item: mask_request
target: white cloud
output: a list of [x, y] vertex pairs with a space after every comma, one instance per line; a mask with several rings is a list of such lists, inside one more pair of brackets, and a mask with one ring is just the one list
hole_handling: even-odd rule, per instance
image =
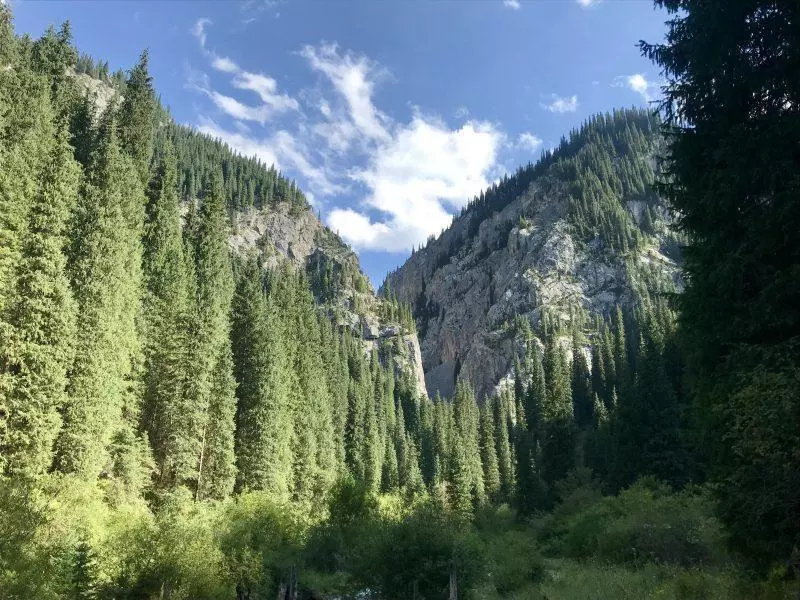
[[228, 73], [236, 73], [239, 69], [235, 62], [228, 58], [224, 57], [217, 56], [213, 56], [212, 61], [212, 67], [217, 70]]
[[236, 88], [255, 92], [266, 106], [277, 112], [292, 110], [298, 110], [299, 106], [298, 101], [287, 95], [277, 93], [277, 84], [275, 80], [260, 73], [253, 73], [245, 71], [238, 71], [232, 83]]
[[[487, 174], [495, 167], [498, 150], [503, 136], [491, 123], [470, 121], [457, 130], [450, 130], [441, 123], [416, 114], [408, 125], [398, 128], [392, 141], [378, 148], [367, 168], [355, 172], [351, 175], [366, 186], [369, 192], [361, 212], [350, 209], [336, 209], [330, 213], [327, 223], [356, 247], [390, 251], [407, 250], [425, 241], [429, 235], [437, 233], [450, 224], [452, 217], [449, 209], [462, 207], [473, 196], [488, 185]], [[371, 220], [368, 215], [370, 211], [376, 211], [381, 217]]]
[[271, 114], [270, 106], [262, 105], [253, 107], [242, 103], [234, 98], [220, 93], [214, 90], [203, 90], [219, 109], [235, 119], [243, 121], [253, 121], [263, 125], [270, 118]]
[[258, 141], [241, 133], [227, 131], [216, 123], [215, 121], [207, 117], [200, 116], [199, 119], [200, 124], [195, 128], [200, 132], [220, 140], [237, 152], [243, 155], [257, 158], [267, 165], [273, 165], [278, 169], [282, 168], [275, 151], [271, 144], [265, 141]]
[[[262, 104], [252, 106], [212, 88], [209, 78], [203, 74], [195, 75], [192, 85], [210, 98], [216, 107], [235, 120], [229, 127], [203, 117], [197, 129], [226, 143], [234, 150], [298, 175], [320, 206], [346, 193], [358, 202], [339, 205], [328, 212], [326, 222], [357, 248], [384, 251], [407, 251], [451, 224], [452, 214], [488, 185], [497, 173], [499, 152], [518, 143], [532, 150], [542, 143], [532, 134], [522, 134], [516, 143], [508, 145], [503, 134], [492, 123], [470, 120], [453, 129], [438, 118], [424, 115], [417, 108], [408, 122], [395, 121], [377, 107], [374, 101], [375, 85], [387, 72], [364, 56], [341, 50], [335, 45], [306, 46], [298, 53], [306, 58], [311, 69], [323, 75], [318, 88], [296, 93], [311, 110], [284, 124], [271, 118], [281, 112], [300, 109], [297, 99], [279, 92], [276, 81], [266, 75], [246, 72], [230, 59], [223, 59], [204, 49], [205, 55], [217, 70], [231, 75], [230, 84], [234, 89], [255, 92]], [[259, 123], [263, 129], [250, 130], [247, 123]], [[469, 117], [465, 106], [460, 118]]]
[[595, 4], [598, 4], [600, 0], [577, 0], [577, 3], [584, 8], [587, 8]]
[[320, 102], [318, 107], [321, 114], [326, 118], [331, 118], [332, 114], [331, 108], [329, 103], [323, 98]]
[[517, 141], [517, 146], [534, 152], [540, 148], [543, 142], [542, 139], [529, 132], [524, 132], [519, 135]]
[[340, 56], [338, 46], [334, 44], [324, 44], [318, 47], [306, 46], [299, 53], [307, 59], [313, 69], [324, 74], [335, 88], [344, 98], [347, 103], [351, 119], [359, 131], [368, 138], [381, 141], [388, 141], [390, 136], [386, 128], [388, 118], [373, 105], [372, 98], [374, 82], [371, 78], [379, 69], [364, 57], [357, 57], [349, 53]]
[[550, 102], [544, 102], [540, 103], [540, 107], [554, 113], [560, 113], [575, 112], [579, 105], [577, 94], [569, 97], [560, 97], [553, 93], [550, 98]]
[[503, 3], [505, 7], [510, 8], [514, 10], [519, 10], [521, 6], [520, 1], [518, 0], [503, 0]]
[[202, 47], [205, 47], [207, 39], [206, 30], [207, 25], [213, 24], [211, 20], [207, 18], [199, 18], [191, 29], [191, 33], [198, 39]]
[[276, 81], [261, 73], [254, 73], [241, 69], [232, 59], [218, 55], [206, 49], [207, 36], [206, 27], [212, 22], [208, 19], [200, 18], [190, 32], [200, 41], [204, 54], [209, 60], [212, 67], [221, 72], [233, 75], [232, 84], [235, 88], [256, 93], [263, 104], [255, 106], [248, 105], [230, 96], [223, 94], [212, 88], [209, 78], [204, 74], [194, 75], [190, 84], [194, 88], [208, 96], [220, 110], [239, 121], [253, 121], [263, 125], [279, 113], [300, 109], [297, 100], [285, 94], [278, 93]]
[[640, 95], [646, 102], [650, 102], [658, 89], [658, 82], [648, 81], [644, 74], [637, 73], [630, 75], [616, 77], [613, 84], [614, 87], [626, 87]]

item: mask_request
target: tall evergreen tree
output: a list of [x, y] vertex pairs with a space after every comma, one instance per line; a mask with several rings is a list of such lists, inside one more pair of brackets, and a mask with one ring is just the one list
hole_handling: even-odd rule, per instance
[[475, 508], [483, 504], [486, 499], [480, 448], [478, 422], [478, 409], [471, 388], [464, 383], [458, 383], [453, 402], [453, 443], [452, 470], [452, 503], [457, 513], [464, 517], [471, 515]]
[[148, 70], [149, 54], [146, 49], [141, 55], [136, 65], [132, 68], [126, 81], [124, 97], [120, 109], [120, 125], [119, 132], [120, 142], [124, 150], [132, 157], [138, 173], [143, 184], [148, 181], [148, 176], [153, 149], [153, 121], [156, 104], [152, 81]]
[[577, 329], [573, 335], [572, 351], [573, 355], [571, 371], [572, 371], [572, 381], [571, 388], [574, 418], [576, 426], [580, 429], [585, 429], [593, 425], [593, 409], [594, 407], [589, 369]]
[[5, 433], [0, 441], [0, 453], [4, 458], [6, 473], [34, 477], [46, 472], [53, 460], [53, 445], [62, 422], [57, 411], [64, 407], [67, 370], [72, 361], [75, 330], [75, 306], [67, 277], [64, 250], [66, 243], [66, 223], [77, 198], [79, 172], [66, 138], [66, 131], [62, 126], [52, 139], [36, 195], [29, 212], [25, 239], [22, 244], [13, 287], [14, 295], [6, 306], [2, 319], [5, 339], [0, 354], [0, 377], [3, 382], [3, 400], [6, 423]]
[[288, 497], [290, 474], [288, 404], [286, 385], [286, 372], [288, 368], [282, 342], [281, 325], [275, 304], [267, 301], [260, 266], [254, 258], [245, 263], [239, 274], [236, 292], [233, 303], [233, 344], [238, 403], [237, 408], [236, 449], [238, 472], [238, 486], [242, 489], [266, 489], [281, 497]]
[[490, 401], [493, 415], [495, 435], [496, 452], [498, 460], [498, 467], [500, 482], [499, 498], [508, 501], [514, 492], [514, 480], [513, 457], [509, 434], [508, 420], [506, 402], [501, 396], [494, 396]]
[[500, 473], [496, 448], [496, 438], [491, 404], [488, 398], [480, 408], [479, 432], [480, 440], [480, 449], [482, 465], [482, 472], [485, 490], [487, 497], [491, 500], [497, 500], [499, 495], [501, 483], [500, 478]]
[[[232, 439], [233, 415], [224, 422], [212, 422], [211, 415], [227, 416], [233, 395], [233, 374], [225, 372], [226, 365], [230, 365], [229, 316], [233, 289], [233, 282], [227, 243], [228, 228], [226, 211], [219, 176], [212, 176], [205, 184], [202, 202], [193, 234], [192, 251], [196, 281], [190, 344], [192, 372], [188, 391], [191, 410], [186, 416], [186, 433], [193, 440], [194, 452], [193, 473], [187, 475], [187, 480], [192, 481], [197, 497], [203, 497], [203, 489], [215, 494], [227, 487], [230, 475], [233, 471], [233, 455], [227, 451], [228, 440]], [[230, 460], [230, 464], [213, 463], [214, 472], [208, 472], [212, 456], [214, 461]], [[230, 432], [220, 430], [216, 428], [230, 428]], [[219, 481], [214, 480], [215, 475], [221, 477]]]
[[558, 338], [554, 338], [546, 348], [545, 359], [545, 366], [547, 378], [547, 401], [542, 408], [543, 422], [540, 441], [542, 455], [541, 470], [544, 481], [550, 484], [564, 477], [574, 465], [574, 420], [568, 360]]
[[[112, 470], [110, 446], [115, 434], [138, 426], [140, 340], [136, 322], [141, 298], [141, 241], [144, 216], [144, 196], [131, 161], [118, 147], [115, 116], [109, 112], [102, 123], [97, 147], [92, 155], [90, 168], [75, 211], [71, 229], [70, 270], [75, 295], [78, 305], [76, 352], [68, 388], [69, 398], [64, 413], [64, 426], [58, 443], [57, 464], [64, 472], [73, 472], [90, 479], [97, 477], [105, 469]], [[129, 451], [138, 452], [142, 447], [137, 444], [136, 448], [116, 448], [117, 459]]]
[[680, 217], [679, 226], [689, 238], [684, 260], [688, 284], [681, 300], [681, 334], [690, 350], [689, 363], [712, 476], [719, 490], [723, 515], [737, 544], [753, 559], [786, 559], [800, 538], [800, 489], [796, 475], [800, 470], [800, 390], [798, 386], [800, 330], [800, 245], [796, 232], [800, 226], [800, 169], [796, 151], [800, 128], [800, 47], [797, 30], [800, 14], [798, 3], [736, 0], [711, 5], [695, 0], [656, 0], [670, 15], [665, 44], [641, 44], [642, 52], [662, 67], [666, 81], [663, 110], [670, 153], [665, 167], [668, 177], [661, 188]]
[[191, 442], [186, 435], [184, 415], [192, 409], [187, 404], [186, 382], [190, 374], [188, 362], [188, 334], [190, 302], [188, 279], [181, 235], [177, 188], [176, 160], [171, 142], [167, 140], [159, 153], [155, 174], [148, 187], [145, 225], [143, 241], [143, 269], [145, 288], [143, 303], [145, 372], [142, 425], [149, 437], [156, 463], [156, 484], [162, 487], [171, 487], [181, 477], [185, 477], [193, 464]]

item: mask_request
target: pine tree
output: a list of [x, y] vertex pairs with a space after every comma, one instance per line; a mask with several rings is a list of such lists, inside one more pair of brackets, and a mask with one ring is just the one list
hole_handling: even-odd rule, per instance
[[29, 212], [25, 239], [22, 244], [13, 287], [15, 295], [6, 306], [2, 320], [6, 338], [0, 354], [0, 377], [3, 381], [7, 433], [0, 440], [0, 448], [5, 460], [5, 470], [10, 474], [34, 477], [46, 472], [53, 460], [53, 445], [61, 424], [58, 412], [64, 405], [67, 380], [66, 375], [72, 359], [75, 330], [75, 307], [66, 272], [66, 260], [63, 252], [67, 219], [77, 199], [78, 168], [72, 157], [63, 126], [52, 140], [37, 193]]
[[566, 356], [558, 340], [554, 338], [546, 349], [545, 362], [547, 381], [547, 403], [542, 407], [543, 421], [540, 442], [542, 454], [541, 467], [542, 477], [546, 483], [551, 484], [564, 477], [574, 465], [574, 426], [569, 368]]
[[238, 473], [238, 488], [243, 489], [266, 489], [283, 498], [288, 496], [291, 467], [289, 451], [289, 423], [286, 372], [288, 367], [282, 341], [282, 327], [276, 305], [266, 297], [260, 267], [255, 259], [247, 261], [241, 270], [233, 303], [233, 343], [238, 402], [237, 407], [236, 450]]
[[544, 368], [541, 351], [537, 343], [533, 342], [529, 345], [528, 352], [530, 359], [527, 361], [530, 367], [529, 384], [526, 390], [523, 402], [527, 428], [531, 430], [537, 430], [541, 425], [543, 416], [542, 412], [544, 406], [548, 404], [547, 397], [547, 391]]
[[496, 440], [493, 415], [490, 401], [487, 400], [480, 408], [480, 421], [479, 425], [480, 443], [480, 448], [482, 464], [482, 471], [485, 489], [487, 497], [492, 500], [497, 500], [500, 490], [500, 473], [496, 448]]
[[381, 491], [385, 493], [390, 493], [396, 490], [399, 485], [399, 470], [396, 446], [394, 442], [394, 432], [391, 431], [384, 444], [384, 457], [382, 465], [381, 486]]
[[[92, 156], [90, 169], [76, 208], [71, 228], [70, 271], [78, 307], [76, 353], [68, 389], [69, 398], [64, 413], [64, 425], [58, 442], [57, 463], [61, 470], [93, 479], [104, 469], [113, 469], [109, 447], [116, 433], [138, 425], [140, 342], [136, 323], [141, 297], [141, 240], [144, 215], [144, 197], [131, 161], [119, 149], [114, 115], [107, 114], [100, 130], [98, 145]], [[116, 457], [127, 451], [117, 446]], [[130, 452], [137, 452], [141, 447], [137, 444]]]
[[72, 593], [70, 597], [75, 600], [94, 600], [99, 597], [98, 591], [99, 569], [94, 551], [88, 541], [84, 539], [79, 542], [75, 549], [74, 561], [72, 567], [72, 582], [71, 580]]
[[171, 142], [167, 140], [159, 156], [155, 174], [149, 185], [143, 244], [143, 266], [145, 293], [143, 301], [145, 373], [142, 424], [149, 437], [157, 467], [157, 484], [162, 487], [172, 487], [179, 478], [187, 476], [194, 463], [190, 440], [186, 438], [184, 415], [192, 409], [186, 405], [187, 396], [186, 381], [190, 373], [188, 362], [188, 335], [190, 301], [188, 279], [181, 235], [177, 188], [176, 160]]
[[572, 373], [572, 381], [571, 388], [574, 418], [576, 426], [580, 429], [584, 429], [592, 425], [594, 419], [593, 414], [593, 401], [589, 369], [577, 330], [573, 334], [572, 352], [573, 356], [571, 369]]
[[[195, 450], [193, 472], [186, 480], [192, 481], [198, 498], [203, 497], [204, 489], [214, 494], [227, 487], [230, 475], [233, 471], [233, 456], [227, 453], [228, 438], [232, 438], [234, 424], [232, 413], [229, 421], [215, 423], [211, 421], [213, 413], [226, 418], [233, 395], [233, 373], [224, 373], [225, 366], [230, 364], [229, 319], [233, 282], [227, 244], [227, 217], [218, 176], [213, 176], [205, 184], [202, 202], [193, 234], [192, 249], [196, 282], [194, 299], [190, 362], [192, 369], [188, 393], [191, 410], [186, 416], [186, 434], [192, 440]], [[231, 464], [212, 463], [217, 460], [230, 460]], [[214, 473], [203, 473], [213, 464]], [[231, 431], [217, 430], [220, 426]], [[214, 481], [216, 476], [222, 477], [219, 481]]]
[[197, 499], [222, 499], [232, 494], [236, 476], [234, 445], [234, 435], [236, 406], [235, 391], [236, 383], [232, 373], [233, 367], [232, 352], [227, 341], [220, 346], [211, 379], [210, 397], [202, 441], [202, 451], [198, 468]]
[[688, 274], [686, 290], [681, 298], [681, 335], [689, 353], [689, 365], [705, 452], [714, 460], [710, 473], [719, 493], [721, 511], [740, 550], [765, 566], [795, 553], [800, 535], [800, 511], [798, 483], [800, 438], [798, 390], [800, 319], [798, 312], [800, 249], [795, 233], [800, 225], [799, 185], [796, 149], [800, 128], [797, 111], [798, 51], [796, 27], [800, 13], [797, 3], [735, 0], [711, 5], [693, 0], [671, 1], [657, 0], [656, 5], [668, 9], [669, 19], [665, 44], [641, 44], [642, 52], [661, 67], [667, 81], [662, 109], [669, 148], [665, 182], [659, 186], [680, 218], [679, 227], [688, 238], [684, 266]]
[[499, 497], [504, 500], [510, 500], [515, 488], [512, 451], [509, 436], [508, 420], [506, 402], [501, 396], [495, 396], [490, 401], [493, 415], [495, 435], [496, 452], [498, 459], [498, 467], [500, 482], [500, 490]]
[[120, 110], [120, 126], [119, 135], [122, 148], [133, 158], [137, 171], [142, 182], [147, 182], [151, 159], [153, 152], [153, 117], [155, 110], [155, 99], [152, 81], [148, 71], [149, 53], [145, 50], [141, 55], [136, 65], [132, 68], [126, 81], [124, 98]]
[[458, 383], [453, 402], [453, 420], [454, 424], [452, 470], [452, 503], [457, 513], [463, 517], [471, 515], [473, 510], [484, 503], [486, 499], [481, 460], [478, 424], [478, 409], [471, 389], [465, 383]]

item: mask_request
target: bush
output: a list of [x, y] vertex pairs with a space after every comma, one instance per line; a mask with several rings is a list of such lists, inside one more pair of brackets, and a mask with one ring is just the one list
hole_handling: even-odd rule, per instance
[[241, 495], [231, 502], [224, 514], [223, 528], [219, 536], [219, 542], [224, 562], [237, 590], [241, 591], [247, 599], [274, 598], [281, 581], [285, 581], [291, 568], [300, 568], [302, 540], [306, 533], [302, 517], [298, 512], [302, 507], [277, 502], [266, 492], [250, 492]]
[[545, 570], [544, 563], [533, 531], [528, 527], [520, 527], [514, 513], [505, 505], [495, 509], [487, 509], [477, 515], [476, 522], [479, 535], [484, 545], [488, 575], [487, 587], [504, 597], [521, 592], [533, 583], [541, 580]]
[[451, 569], [457, 572], [459, 589], [466, 593], [484, 578], [485, 560], [482, 544], [475, 534], [464, 529], [461, 523], [444, 513], [434, 503], [424, 503], [397, 522], [383, 521], [370, 562], [364, 565], [360, 578], [369, 588], [377, 590], [387, 599], [405, 600], [410, 597], [415, 582], [419, 594], [426, 598], [446, 597]]
[[643, 480], [616, 496], [602, 498], [588, 505], [579, 503], [570, 511], [557, 508], [541, 525], [540, 535], [550, 553], [573, 558], [594, 558], [621, 564], [639, 564], [651, 562], [684, 566], [723, 566], [728, 562], [721, 525], [713, 514], [713, 506], [706, 494], [693, 490], [673, 494], [667, 487], [650, 480]]

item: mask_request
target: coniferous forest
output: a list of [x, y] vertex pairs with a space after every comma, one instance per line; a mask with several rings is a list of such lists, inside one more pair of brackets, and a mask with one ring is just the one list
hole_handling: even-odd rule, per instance
[[[468, 223], [466, 238], [453, 241], [437, 260], [445, 265], [477, 232], [479, 225], [538, 183], [563, 189], [574, 239], [626, 260], [658, 233], [684, 273], [680, 287], [631, 259], [625, 263], [639, 285], [632, 301], [599, 315], [571, 305], [569, 312], [509, 320], [505, 327], [520, 343], [510, 385], [482, 397], [461, 380], [450, 398], [421, 393], [405, 360], [404, 336], [414, 336], [431, 306], [402, 302], [387, 285], [375, 299], [359, 270], [337, 269], [310, 256], [305, 268], [234, 248], [230, 242], [241, 213], [283, 211], [295, 217], [311, 211], [303, 192], [281, 172], [173, 121], [157, 95], [146, 52], [129, 69], [115, 71], [75, 48], [68, 22], [35, 40], [15, 34], [11, 9], [0, 3], [0, 597], [48, 599], [276, 599], [795, 598], [800, 594], [800, 10], [793, 2], [655, 0], [670, 16], [664, 45], [639, 44], [666, 80], [662, 105], [595, 116], [540, 159], [480, 193], [454, 221]], [[347, 288], [401, 334], [383, 346], [336, 317], [335, 297]], [[621, 199], [641, 202], [642, 218], [635, 220]], [[106, 96], [100, 98], [83, 80], [99, 81]]]

